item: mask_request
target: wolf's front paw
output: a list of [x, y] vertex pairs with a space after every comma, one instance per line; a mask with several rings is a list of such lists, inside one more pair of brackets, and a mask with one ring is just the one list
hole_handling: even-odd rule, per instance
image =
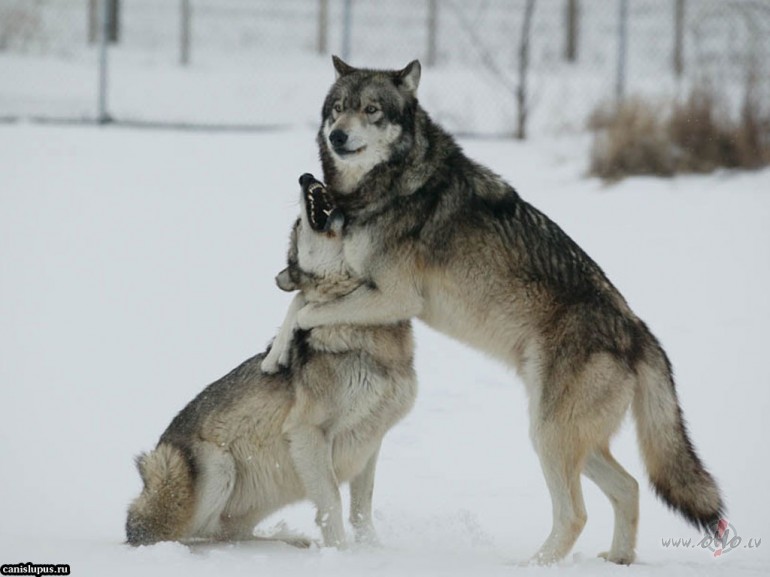
[[371, 524], [359, 527], [355, 527], [355, 542], [358, 546], [376, 548], [381, 547], [381, 543], [374, 528]]
[[277, 338], [261, 363], [261, 371], [268, 374], [275, 374], [288, 367], [290, 360], [290, 346], [282, 346], [282, 344]]
[[260, 367], [262, 372], [268, 374], [275, 374], [279, 372], [281, 367], [279, 362], [278, 355], [272, 355], [273, 350], [272, 348], [266, 357], [263, 360]]
[[602, 552], [598, 554], [598, 557], [602, 558], [609, 562], [622, 565], [632, 565], [635, 559], [635, 555], [634, 551], [620, 552], [616, 552], [610, 551], [608, 552]]

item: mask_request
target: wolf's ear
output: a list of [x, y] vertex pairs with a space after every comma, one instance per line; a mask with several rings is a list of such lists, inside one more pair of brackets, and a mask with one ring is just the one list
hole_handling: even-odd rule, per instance
[[137, 469], [144, 485], [147, 486], [147, 478], [145, 468], [145, 462], [147, 455], [146, 453], [141, 453], [135, 457], [134, 462]]
[[336, 73], [336, 80], [343, 76], [350, 74], [356, 71], [356, 68], [349, 65], [343, 61], [335, 55], [331, 56]]
[[286, 292], [291, 292], [299, 288], [296, 284], [292, 279], [290, 274], [289, 267], [287, 267], [280, 272], [279, 272], [275, 279], [277, 286], [282, 290]]
[[416, 93], [419, 83], [421, 75], [421, 66], [419, 60], [413, 60], [403, 69], [395, 73], [396, 84], [408, 92], [413, 94]]

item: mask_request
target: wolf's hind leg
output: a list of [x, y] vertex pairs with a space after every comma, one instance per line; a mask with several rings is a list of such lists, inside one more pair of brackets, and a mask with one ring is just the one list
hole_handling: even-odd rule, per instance
[[316, 522], [321, 530], [325, 546], [342, 547], [346, 544], [341, 501], [338, 483], [333, 467], [332, 454], [332, 444], [327, 438], [323, 430], [315, 426], [306, 426], [288, 431], [292, 460], [309, 498], [317, 507]]
[[639, 491], [637, 482], [610, 454], [608, 447], [590, 453], [585, 464], [584, 474], [596, 484], [608, 498], [612, 504], [614, 512], [615, 522], [612, 544], [610, 551], [599, 555], [610, 561], [620, 564], [631, 564], [636, 556], [634, 552], [636, 540], [639, 511]]
[[350, 483], [350, 495], [351, 499], [350, 520], [355, 532], [355, 538], [357, 542], [376, 546], [379, 542], [372, 520], [372, 502], [375, 473], [379, 450], [378, 446], [359, 475], [353, 478]]
[[225, 509], [235, 487], [236, 479], [236, 469], [235, 462], [231, 454], [210, 442], [200, 442], [196, 452], [199, 467], [197, 482], [197, 505], [189, 537], [207, 538], [211, 537], [218, 538], [227, 537], [223, 533], [222, 514]]
[[251, 512], [239, 516], [223, 515], [221, 540], [237, 543], [281, 542], [297, 548], [308, 548], [312, 545], [313, 541], [309, 538], [302, 535], [290, 533], [287, 529], [282, 529], [275, 533], [269, 536], [255, 535], [253, 530], [264, 517], [263, 512]]
[[574, 441], [568, 431], [560, 430], [560, 427], [549, 427], [545, 425], [535, 438], [535, 446], [552, 500], [553, 514], [553, 526], [550, 534], [533, 559], [534, 563], [546, 565], [561, 560], [571, 549], [579, 536], [587, 520], [582, 491], [580, 474], [583, 468], [584, 457], [579, 443]]

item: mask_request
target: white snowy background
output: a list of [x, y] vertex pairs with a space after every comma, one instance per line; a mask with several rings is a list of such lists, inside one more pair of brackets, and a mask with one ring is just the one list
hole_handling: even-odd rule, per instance
[[[555, 219], [601, 266], [659, 338], [675, 365], [680, 399], [698, 452], [721, 485], [741, 545], [717, 558], [701, 547], [664, 547], [663, 540], [701, 537], [654, 498], [648, 487], [629, 419], [612, 446], [618, 459], [642, 485], [637, 564], [624, 569], [595, 558], [612, 540], [612, 511], [607, 499], [586, 479], [584, 485], [589, 521], [572, 554], [558, 568], [521, 567], [550, 531], [551, 502], [529, 441], [526, 397], [514, 372], [416, 323], [419, 398], [413, 412], [385, 438], [375, 489], [375, 521], [383, 546], [377, 549], [303, 550], [266, 543], [196, 547], [168, 544], [132, 549], [122, 543], [126, 507], [141, 489], [132, 456], [153, 446], [173, 416], [206, 385], [265, 347], [280, 324], [290, 297], [276, 288], [272, 278], [284, 265], [288, 233], [297, 210], [297, 177], [306, 170], [321, 175], [314, 140], [320, 102], [333, 77], [328, 58], [290, 56], [280, 60], [224, 65], [200, 58], [189, 71], [124, 47], [113, 52], [111, 109], [121, 117], [224, 123], [240, 121], [291, 126], [282, 130], [233, 133], [15, 123], [0, 125], [0, 563], [71, 563], [73, 575], [385, 575], [698, 575], [770, 575], [770, 517], [767, 413], [770, 409], [770, 195], [770, 170], [658, 179], [633, 177], [611, 187], [585, 176], [591, 139], [578, 130], [584, 122], [572, 92], [542, 97], [533, 115], [533, 140], [461, 139], [467, 154], [504, 176], [523, 196]], [[93, 114], [94, 52], [73, 55], [0, 54], [0, 117], [35, 115], [41, 110], [65, 117]], [[497, 86], [481, 82], [457, 105], [452, 87], [467, 87], [477, 78], [462, 68], [425, 69], [420, 94], [426, 106], [455, 130], [498, 128], [504, 120], [485, 101]], [[312, 507], [305, 502], [275, 514], [257, 529], [262, 535], [283, 529], [318, 538]], [[594, 57], [610, 59], [595, 40]], [[406, 55], [380, 65], [404, 65]], [[571, 134], [554, 132], [569, 123]]]
[[[376, 523], [384, 546], [375, 550], [295, 550], [283, 545], [225, 545], [191, 550], [175, 543], [132, 549], [122, 544], [125, 508], [141, 487], [131, 457], [152, 447], [174, 414], [204, 386], [265, 346], [279, 325], [289, 298], [273, 285], [273, 275], [282, 267], [288, 231], [297, 209], [297, 174], [319, 169], [311, 130], [239, 135], [187, 133], [108, 128], [0, 126], [0, 512], [0, 562], [71, 563], [73, 575], [301, 575], [526, 575], [554, 571], [515, 566], [533, 553], [550, 530], [550, 501], [527, 435], [526, 398], [514, 373], [417, 323], [417, 367], [421, 391], [414, 411], [385, 438], [375, 492]], [[626, 422], [614, 445], [617, 458], [643, 483], [637, 565], [623, 570], [595, 558], [611, 539], [612, 515], [608, 502], [590, 482], [584, 482], [589, 522], [562, 571], [569, 575], [761, 575], [770, 567], [770, 543], [748, 550], [748, 539], [768, 538], [770, 469], [767, 458], [770, 370], [766, 361], [770, 315], [770, 171], [658, 179], [634, 178], [609, 188], [585, 176], [586, 138], [531, 141], [462, 141], [468, 154], [504, 175], [528, 199], [548, 213], [595, 258], [661, 340], [675, 364], [681, 400], [697, 449], [724, 489], [732, 522], [744, 544], [715, 560], [709, 550], [664, 548], [661, 539], [699, 536], [647, 491], [631, 425]], [[277, 514], [261, 527], [266, 533], [283, 522], [290, 530], [317, 537], [311, 505], [302, 504]]]

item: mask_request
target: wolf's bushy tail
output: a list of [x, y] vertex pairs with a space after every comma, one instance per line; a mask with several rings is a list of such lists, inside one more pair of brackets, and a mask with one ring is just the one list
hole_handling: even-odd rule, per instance
[[655, 342], [655, 352], [640, 368], [640, 380], [633, 403], [633, 408], [640, 447], [650, 480], [655, 492], [667, 505], [681, 514], [686, 520], [699, 529], [713, 531], [725, 512], [724, 504], [715, 480], [705, 468], [695, 451], [688, 434], [676, 393], [670, 363], [660, 346]]
[[132, 545], [150, 544], [160, 541], [177, 540], [183, 537], [186, 529], [192, 519], [195, 506], [195, 496], [194, 475], [192, 465], [180, 449], [168, 443], [160, 443], [155, 450], [137, 457], [136, 464], [144, 484], [143, 492], [130, 504], [126, 524], [127, 542]]

